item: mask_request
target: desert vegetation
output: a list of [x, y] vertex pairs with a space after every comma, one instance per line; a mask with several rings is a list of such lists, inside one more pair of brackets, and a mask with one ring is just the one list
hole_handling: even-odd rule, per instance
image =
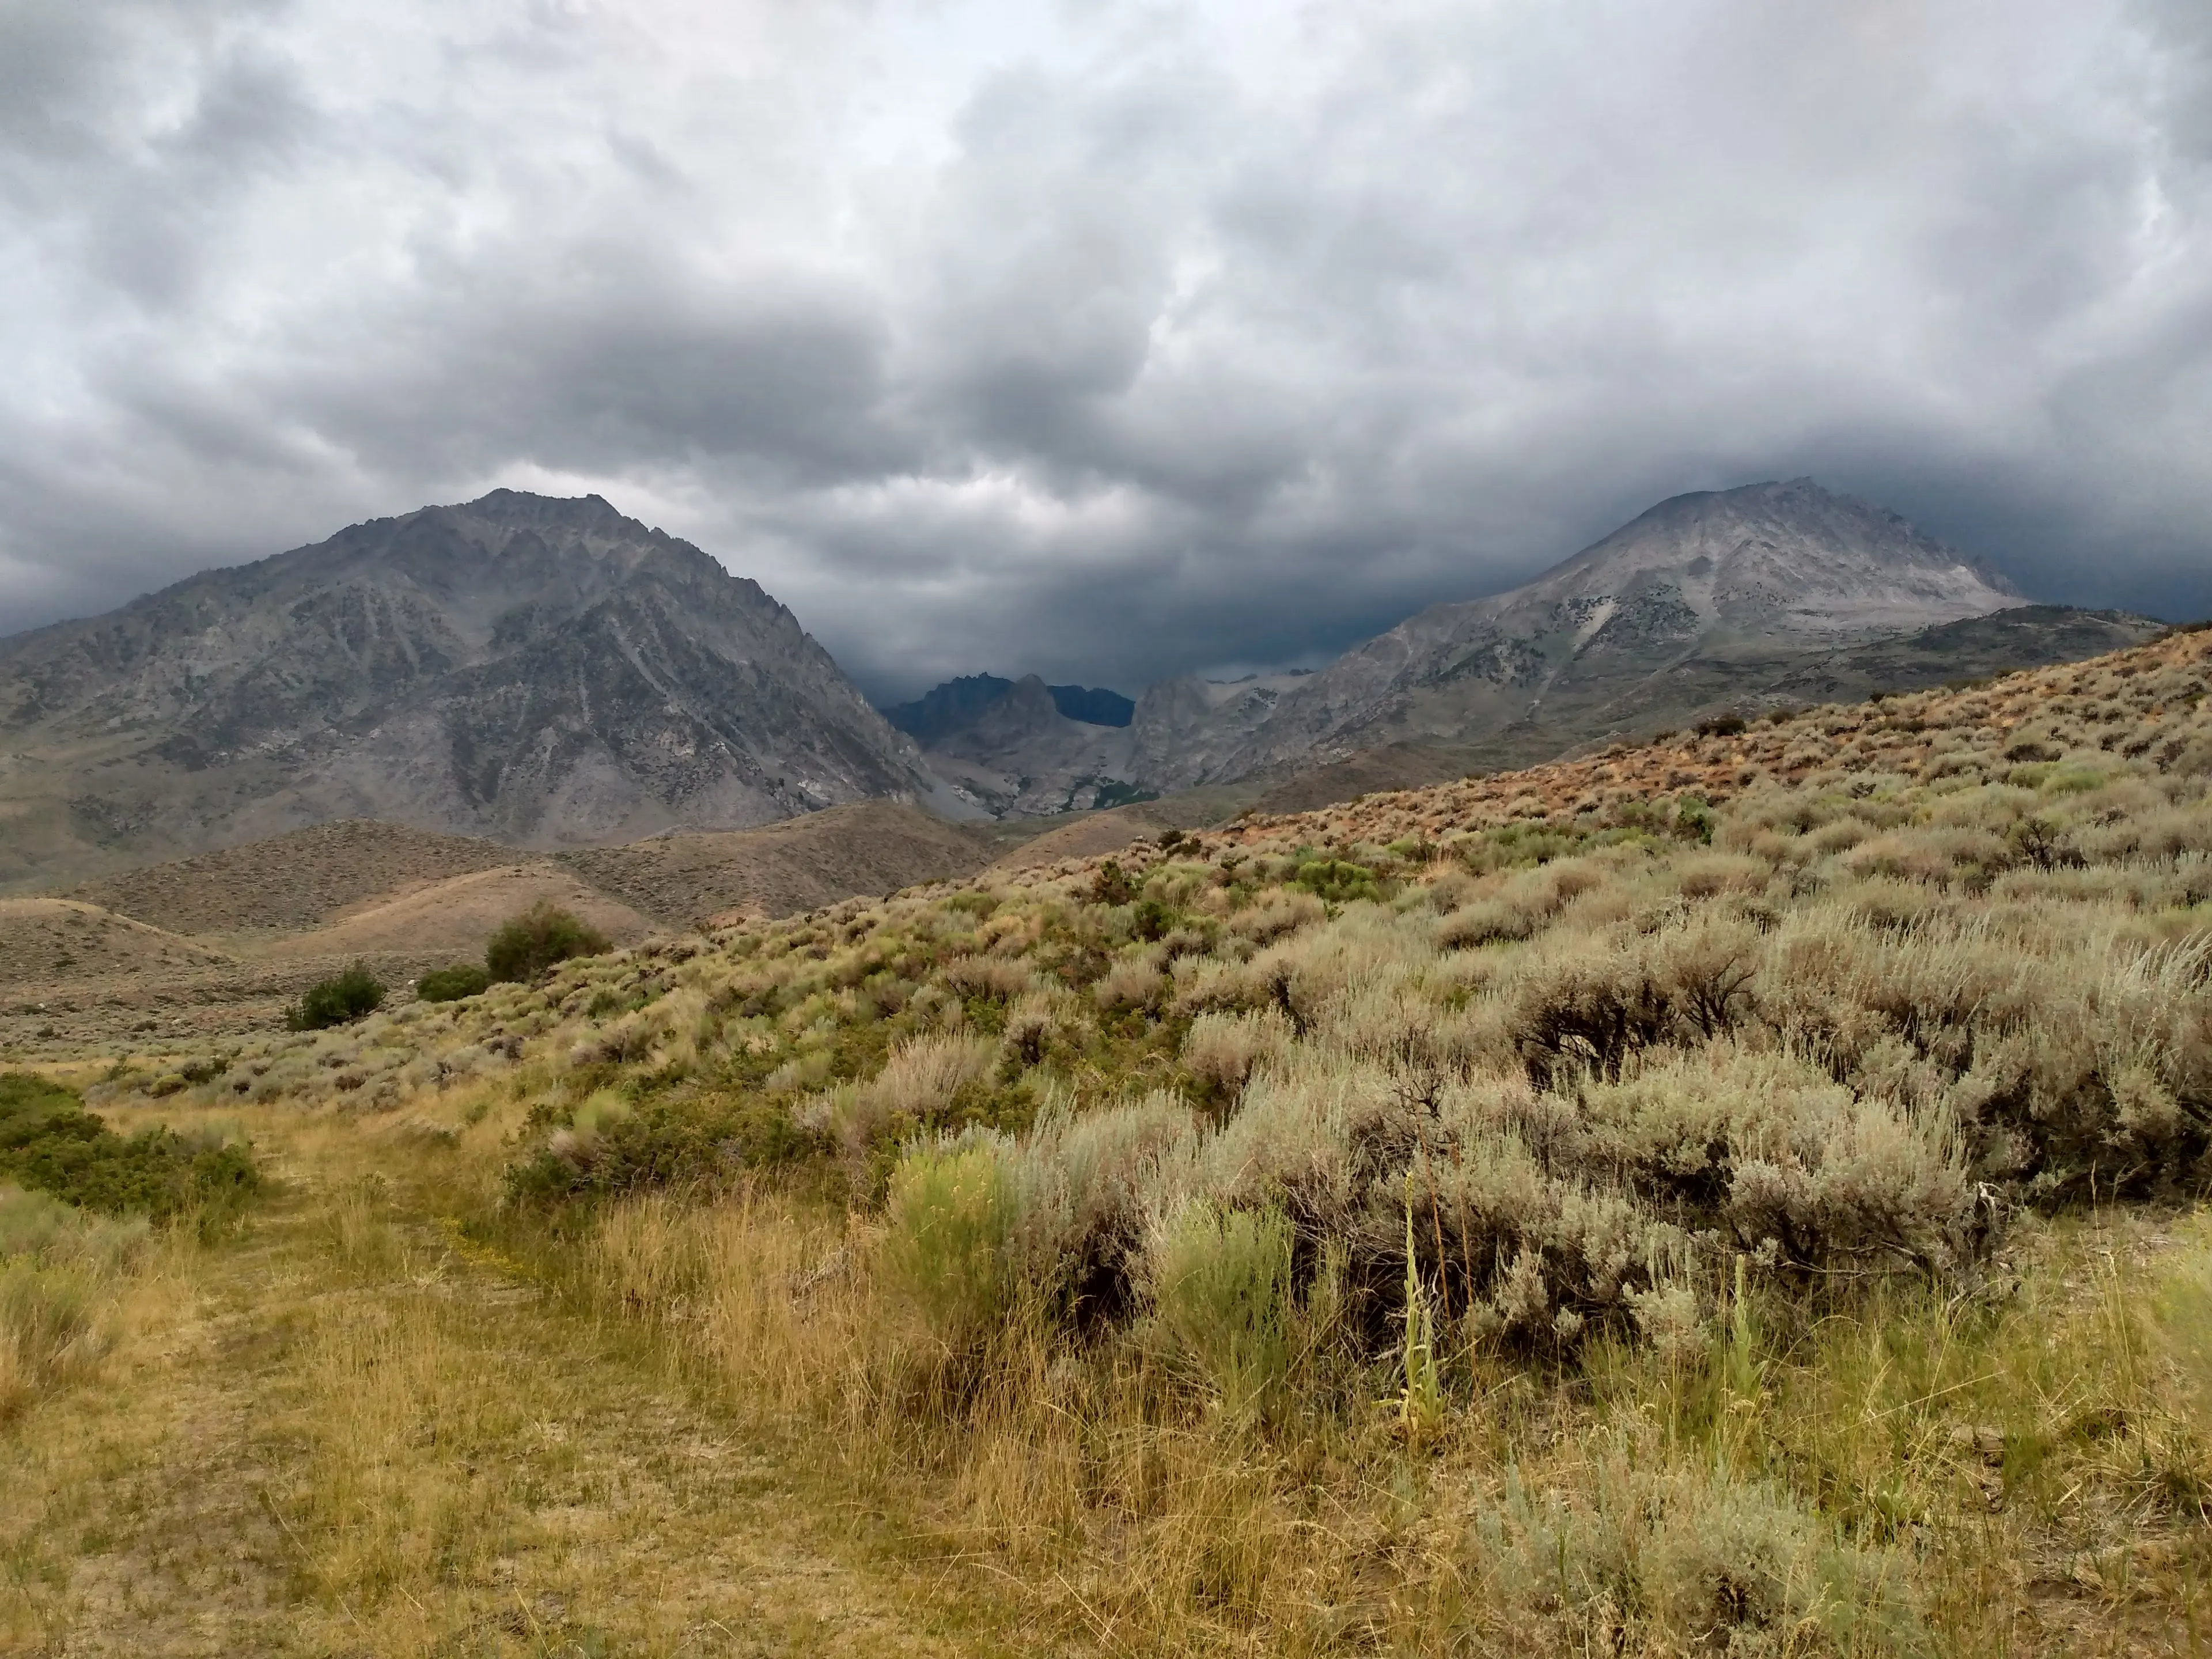
[[2197, 1214], [2212, 1146], [2212, 723], [2203, 706], [2210, 635], [2184, 633], [2120, 656], [1945, 690], [1746, 720], [1553, 767], [1182, 835], [1102, 862], [1071, 860], [562, 962], [459, 1001], [401, 1004], [349, 1026], [117, 1070], [87, 1100], [269, 1113], [310, 1108], [431, 1183], [449, 1248], [512, 1273], [595, 1328], [623, 1331], [765, 1444], [786, 1446], [1018, 1601], [1055, 1644], [1143, 1651], [1897, 1654], [2193, 1651], [2212, 1528], [2212, 1239]]
[[418, 998], [426, 1002], [452, 1001], [482, 994], [492, 982], [489, 970], [471, 963], [460, 963], [428, 972], [416, 980], [415, 988]]
[[32, 1074], [0, 1073], [0, 1427], [19, 1416], [43, 1395], [94, 1376], [113, 1341], [118, 1302], [129, 1279], [147, 1257], [155, 1227], [185, 1224], [200, 1239], [218, 1238], [232, 1230], [260, 1189], [261, 1178], [249, 1147], [224, 1125], [201, 1122], [185, 1133], [155, 1125], [126, 1137], [82, 1108], [76, 1093]]
[[362, 1019], [383, 1004], [387, 988], [363, 965], [357, 963], [337, 973], [315, 981], [303, 990], [299, 1000], [287, 1012], [286, 1024], [293, 1030], [319, 1030]]
[[490, 980], [527, 981], [562, 962], [603, 952], [610, 947], [606, 936], [585, 923], [571, 911], [542, 901], [500, 926], [485, 947], [485, 967]]

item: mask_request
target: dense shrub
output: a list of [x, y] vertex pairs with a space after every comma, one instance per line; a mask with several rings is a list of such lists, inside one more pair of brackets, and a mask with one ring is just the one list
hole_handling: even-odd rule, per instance
[[1233, 1413], [1263, 1408], [1288, 1378], [1291, 1352], [1293, 1231], [1280, 1210], [1224, 1211], [1201, 1200], [1161, 1224], [1147, 1254], [1147, 1274], [1156, 1330], [1168, 1356], [1216, 1392]]
[[1297, 868], [1295, 884], [1328, 902], [1346, 902], [1358, 899], [1373, 899], [1380, 896], [1380, 888], [1375, 870], [1349, 860], [1324, 859], [1308, 861]]
[[289, 1028], [295, 1030], [317, 1030], [359, 1020], [375, 1010], [384, 1000], [386, 988], [362, 965], [358, 963], [341, 972], [319, 981], [308, 987], [285, 1016]]
[[918, 1151], [902, 1163], [890, 1184], [884, 1260], [893, 1279], [923, 1316], [929, 1328], [955, 1352], [973, 1351], [1001, 1328], [1019, 1289], [1013, 1249], [1018, 1208], [1002, 1152], [988, 1140], [970, 1140]]
[[234, 1212], [258, 1191], [261, 1179], [246, 1146], [153, 1127], [126, 1138], [114, 1133], [99, 1117], [84, 1110], [77, 1096], [29, 1073], [0, 1073], [0, 1177], [89, 1210], [163, 1219], [190, 1210], [216, 1217]]
[[492, 981], [526, 981], [534, 979], [555, 965], [574, 958], [602, 954], [611, 948], [607, 938], [569, 911], [541, 901], [503, 924], [493, 935], [486, 948], [486, 967]]
[[708, 1193], [725, 1188], [750, 1170], [777, 1168], [820, 1147], [820, 1141], [800, 1129], [781, 1106], [754, 1097], [684, 1103], [652, 1102], [634, 1109], [623, 1098], [605, 1093], [590, 1097], [555, 1125], [535, 1152], [508, 1166], [505, 1182], [509, 1198], [526, 1205], [612, 1198], [670, 1187]]
[[423, 1001], [434, 1003], [453, 1001], [477, 995], [488, 988], [492, 981], [489, 969], [465, 963], [423, 974], [416, 983], [416, 995]]

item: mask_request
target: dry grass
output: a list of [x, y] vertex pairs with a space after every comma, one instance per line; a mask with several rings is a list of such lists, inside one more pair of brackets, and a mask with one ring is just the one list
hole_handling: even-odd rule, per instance
[[[2101, 660], [1191, 836], [1101, 866], [1054, 864], [568, 965], [547, 984], [227, 1055], [175, 1100], [389, 1103], [393, 1115], [296, 1119], [297, 1154], [357, 1180], [370, 1145], [398, 1171], [387, 1191], [326, 1185], [315, 1294], [286, 1366], [299, 1485], [282, 1489], [305, 1605], [399, 1620], [398, 1586], [448, 1632], [507, 1559], [577, 1565], [546, 1512], [581, 1507], [536, 1425], [605, 1359], [549, 1358], [550, 1333], [648, 1368], [683, 1400], [664, 1423], [716, 1413], [1003, 1588], [1039, 1642], [1148, 1652], [1839, 1654], [2195, 1651], [2212, 1535], [2212, 1243], [2195, 1210], [2212, 1159], [2212, 723], [2203, 635]], [[482, 1298], [508, 1261], [544, 1301]], [[628, 1562], [639, 1547], [610, 1520], [591, 1547]]]
[[107, 1311], [113, 1346], [0, 1432], [0, 1649], [58, 1653], [514, 1655], [1013, 1652], [988, 1596], [945, 1580], [941, 1565], [900, 1547], [826, 1475], [688, 1378], [680, 1358], [621, 1314], [599, 1316], [586, 1288], [480, 1236], [519, 1102], [448, 1093], [396, 1123], [248, 1109], [245, 1124], [288, 1185], [245, 1239], [204, 1248], [183, 1232], [160, 1239]]

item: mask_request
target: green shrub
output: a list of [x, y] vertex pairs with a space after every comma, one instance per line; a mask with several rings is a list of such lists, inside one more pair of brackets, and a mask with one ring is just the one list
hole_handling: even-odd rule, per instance
[[503, 924], [492, 937], [486, 948], [486, 966], [491, 981], [526, 982], [566, 960], [600, 954], [611, 949], [608, 939], [569, 911], [541, 901]]
[[1376, 899], [1381, 894], [1375, 871], [1366, 866], [1343, 860], [1315, 860], [1298, 866], [1294, 884], [1327, 902], [1343, 902], [1358, 899]]
[[28, 1073], [0, 1073], [0, 1176], [85, 1208], [115, 1214], [141, 1214], [160, 1221], [189, 1210], [218, 1217], [233, 1214], [259, 1190], [260, 1178], [248, 1147], [178, 1134], [161, 1127], [125, 1138], [112, 1132], [100, 1118], [84, 1110], [75, 1094]]
[[288, 1028], [295, 1030], [320, 1030], [362, 1019], [380, 1006], [386, 993], [384, 985], [362, 964], [357, 963], [339, 974], [325, 978], [308, 987], [286, 1016]]
[[705, 1192], [723, 1186], [746, 1170], [780, 1167], [820, 1146], [817, 1139], [799, 1128], [781, 1104], [756, 1097], [653, 1102], [632, 1110], [599, 1092], [580, 1105], [567, 1123], [539, 1119], [539, 1127], [551, 1131], [533, 1152], [508, 1166], [505, 1177], [507, 1193], [518, 1203], [542, 1206], [674, 1187]]
[[1107, 905], [1127, 904], [1134, 895], [1135, 889], [1117, 860], [1109, 858], [1102, 862], [1094, 873], [1090, 892], [1093, 902]]
[[929, 1327], [952, 1352], [970, 1351], [984, 1344], [1013, 1310], [1018, 1282], [1012, 1249], [1018, 1205], [999, 1147], [988, 1139], [973, 1139], [909, 1152], [891, 1176], [884, 1261], [891, 1279], [920, 1310]]
[[416, 980], [416, 989], [418, 999], [427, 1002], [447, 1002], [477, 995], [488, 988], [492, 978], [486, 968], [464, 963], [428, 972]]
[[1132, 925], [1139, 939], [1150, 942], [1157, 942], [1171, 931], [1180, 919], [1176, 911], [1156, 899], [1146, 897], [1138, 902], [1133, 911]]
[[1157, 1328], [1170, 1358], [1214, 1390], [1233, 1413], [1263, 1407], [1287, 1378], [1291, 1352], [1292, 1229], [1280, 1209], [1225, 1210], [1203, 1202], [1188, 1206], [1156, 1238], [1148, 1267]]

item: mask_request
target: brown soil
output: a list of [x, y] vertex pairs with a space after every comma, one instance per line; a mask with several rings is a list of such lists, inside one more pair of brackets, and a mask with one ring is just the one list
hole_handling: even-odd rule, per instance
[[590, 887], [556, 863], [542, 860], [465, 873], [354, 908], [325, 927], [289, 937], [265, 947], [269, 958], [396, 957], [422, 968], [458, 959], [480, 960], [488, 939], [504, 921], [535, 903], [546, 902], [569, 909], [620, 945], [635, 942], [654, 929], [650, 918]]
[[222, 934], [313, 928], [350, 907], [455, 876], [516, 862], [516, 850], [486, 841], [445, 836], [375, 821], [351, 820], [313, 827], [135, 871], [76, 888], [70, 895], [180, 934]]
[[558, 861], [598, 889], [668, 923], [690, 923], [727, 914], [778, 915], [802, 911], [858, 895], [879, 896], [917, 883], [968, 876], [984, 867], [1003, 841], [994, 830], [947, 822], [918, 808], [877, 800], [838, 807], [753, 830], [665, 836], [623, 846], [562, 853]]

